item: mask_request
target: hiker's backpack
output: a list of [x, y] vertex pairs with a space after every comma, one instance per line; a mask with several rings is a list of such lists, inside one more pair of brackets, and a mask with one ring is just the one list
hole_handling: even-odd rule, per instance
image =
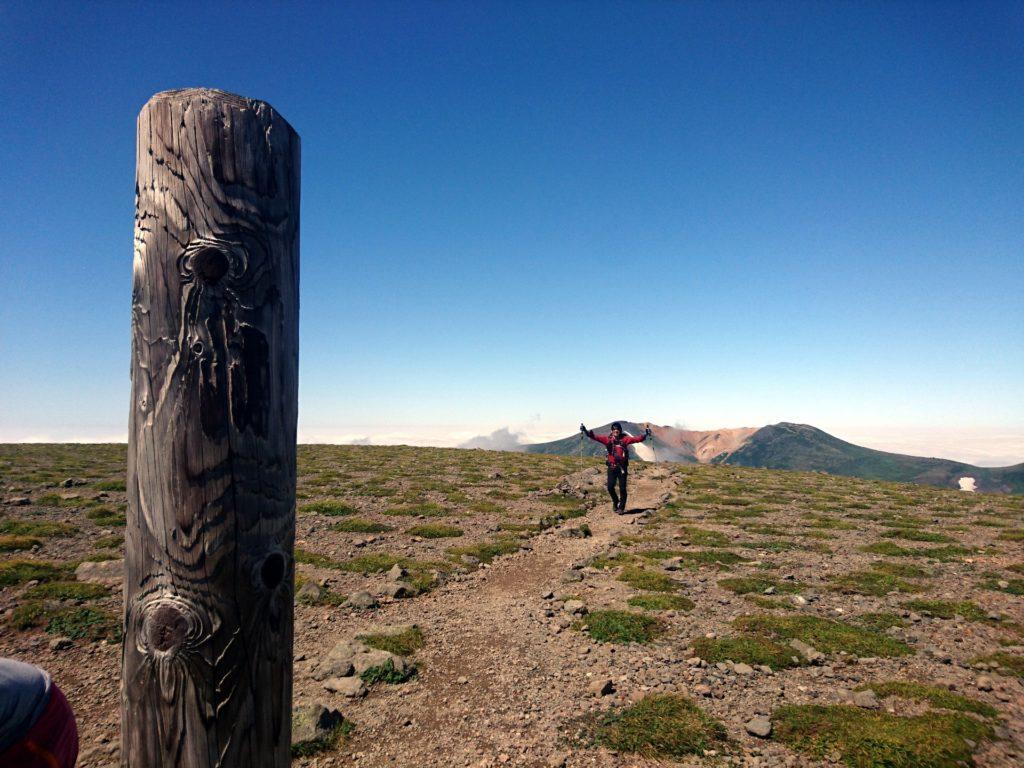
[[621, 465], [615, 452], [615, 446], [621, 447], [623, 453], [623, 457], [621, 461], [622, 466], [628, 465], [629, 459], [629, 454], [628, 445], [624, 445], [619, 441], [611, 440], [606, 444], [606, 448], [608, 455], [608, 465], [617, 467]]

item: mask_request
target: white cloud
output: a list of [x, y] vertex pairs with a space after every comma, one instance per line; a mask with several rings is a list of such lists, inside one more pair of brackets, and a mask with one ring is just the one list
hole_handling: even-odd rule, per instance
[[512, 432], [507, 426], [492, 432], [488, 435], [478, 435], [458, 445], [461, 448], [478, 448], [490, 450], [498, 450], [511, 451], [520, 450], [526, 441], [522, 432]]

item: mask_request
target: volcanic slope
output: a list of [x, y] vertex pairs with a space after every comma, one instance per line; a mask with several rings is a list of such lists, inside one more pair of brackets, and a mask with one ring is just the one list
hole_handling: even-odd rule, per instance
[[[685, 463], [707, 463], [803, 471], [817, 471], [844, 476], [898, 482], [912, 482], [947, 488], [958, 488], [962, 478], [974, 478], [976, 490], [999, 493], [1024, 493], [1024, 464], [998, 468], [980, 467], [946, 459], [918, 457], [874, 450], [846, 442], [812, 426], [784, 422], [764, 427], [699, 431], [684, 430], [666, 426], [652, 426], [653, 438], [647, 443], [653, 447], [657, 459]], [[567, 455], [580, 454], [581, 443], [579, 435], [555, 441], [525, 446], [525, 452]], [[582, 447], [584, 455], [601, 455], [604, 451], [603, 446], [587, 440]], [[644, 431], [640, 423], [623, 421], [623, 427], [633, 435]], [[642, 459], [650, 460], [642, 448], [634, 453]], [[604, 425], [595, 431], [606, 433], [609, 425]]]

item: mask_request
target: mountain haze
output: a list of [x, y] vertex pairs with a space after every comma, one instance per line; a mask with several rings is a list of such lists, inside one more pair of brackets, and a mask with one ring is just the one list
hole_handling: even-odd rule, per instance
[[[652, 425], [652, 439], [635, 448], [634, 456], [646, 460], [672, 461], [694, 464], [719, 464], [804, 471], [817, 471], [838, 475], [897, 482], [910, 482], [957, 489], [961, 478], [974, 478], [976, 491], [1007, 493], [1024, 493], [1024, 464], [997, 468], [980, 467], [947, 459], [918, 457], [870, 449], [847, 442], [809, 425], [783, 422], [763, 427], [699, 431]], [[524, 446], [525, 452], [566, 455], [600, 456], [605, 453], [604, 446], [576, 435], [554, 441]], [[637, 435], [643, 432], [643, 423], [622, 420], [621, 424], [627, 433]], [[608, 433], [611, 423], [595, 428], [597, 433]]]

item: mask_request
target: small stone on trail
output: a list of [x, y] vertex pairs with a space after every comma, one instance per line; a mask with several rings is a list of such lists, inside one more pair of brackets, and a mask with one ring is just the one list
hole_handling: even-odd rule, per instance
[[548, 590], [541, 595], [541, 599], [545, 600], [549, 600], [553, 599], [555, 595], [553, 591]]
[[407, 574], [407, 571], [398, 564], [395, 564], [387, 573], [388, 578], [394, 581], [404, 578]]
[[575, 582], [579, 582], [583, 581], [583, 574], [579, 571], [574, 570], [570, 570], [564, 574], [563, 581], [569, 583]]
[[737, 675], [751, 675], [754, 671], [752, 667], [744, 663], [738, 663], [734, 665], [733, 670]]
[[615, 686], [613, 681], [609, 679], [599, 679], [592, 682], [588, 685], [588, 691], [595, 696], [599, 697], [611, 694], [615, 692]]
[[978, 690], [985, 691], [991, 691], [993, 687], [993, 683], [991, 679], [987, 676], [979, 676], [976, 680], [976, 686]]
[[51, 650], [58, 651], [73, 647], [74, 644], [71, 638], [60, 636], [52, 639], [49, 643], [49, 647]]
[[28, 497], [11, 497], [6, 499], [4, 503], [10, 506], [26, 506], [30, 505], [31, 501]]

